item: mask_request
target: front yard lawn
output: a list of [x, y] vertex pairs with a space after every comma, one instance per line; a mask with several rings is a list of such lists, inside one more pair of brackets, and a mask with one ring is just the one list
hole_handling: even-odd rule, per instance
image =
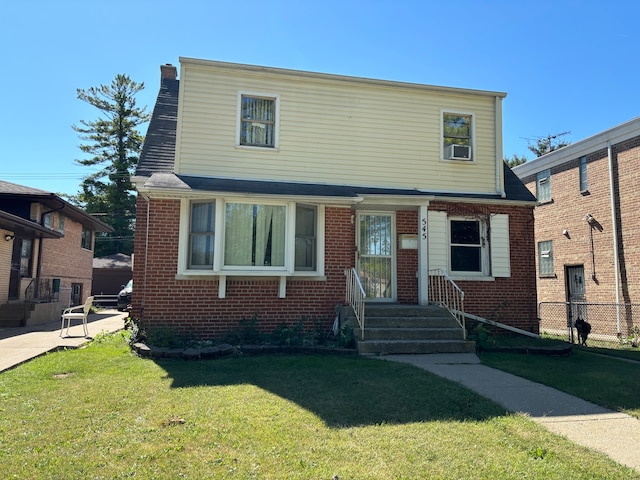
[[640, 478], [638, 472], [618, 465], [606, 457], [553, 435], [523, 416], [507, 414], [497, 405], [456, 384], [409, 365], [348, 356], [265, 356], [196, 361], [141, 359], [130, 353], [123, 333], [101, 337], [84, 349], [49, 354], [0, 375], [0, 459], [4, 478], [114, 479], [118, 478], [197, 479], [397, 479], [508, 478], [545, 479]]

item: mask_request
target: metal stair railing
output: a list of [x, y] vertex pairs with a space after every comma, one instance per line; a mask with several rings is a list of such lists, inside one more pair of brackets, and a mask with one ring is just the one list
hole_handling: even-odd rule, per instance
[[352, 307], [361, 332], [361, 339], [364, 340], [365, 324], [365, 305], [364, 300], [366, 296], [365, 292], [355, 268], [345, 268], [346, 284], [346, 302]]
[[463, 337], [466, 341], [467, 332], [466, 331], [466, 323], [464, 309], [464, 293], [459, 287], [447, 274], [443, 269], [434, 269], [428, 271], [429, 289], [429, 302], [445, 307], [457, 321], [463, 332]]

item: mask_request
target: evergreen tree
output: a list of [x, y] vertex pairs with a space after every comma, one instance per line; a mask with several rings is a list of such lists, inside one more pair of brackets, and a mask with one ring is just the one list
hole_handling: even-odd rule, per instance
[[116, 253], [132, 254], [133, 250], [133, 237], [135, 226], [135, 215], [136, 197], [130, 178], [137, 164], [143, 141], [143, 137], [137, 128], [149, 120], [149, 115], [145, 107], [137, 108], [135, 97], [144, 87], [144, 83], [138, 83], [132, 80], [126, 75], [117, 74], [111, 84], [87, 89], [77, 89], [77, 98], [97, 108], [102, 116], [94, 121], [81, 120], [79, 125], [72, 126], [84, 143], [80, 145], [80, 150], [90, 157], [75, 161], [80, 165], [91, 167], [99, 167], [99, 170], [84, 177], [81, 186], [81, 191], [77, 197], [86, 211], [114, 228], [114, 232], [110, 234], [102, 234], [96, 238], [95, 256], [99, 257]]
[[517, 154], [513, 154], [511, 158], [504, 157], [504, 162], [511, 168], [521, 164], [526, 163], [528, 159], [524, 155], [522, 156], [518, 156]]

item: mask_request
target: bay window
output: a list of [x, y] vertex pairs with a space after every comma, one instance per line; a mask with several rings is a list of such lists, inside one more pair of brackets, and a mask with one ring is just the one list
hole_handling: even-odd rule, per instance
[[232, 275], [273, 275], [277, 276], [301, 274], [321, 275], [323, 270], [322, 251], [323, 242], [318, 237], [319, 223], [325, 217], [319, 215], [321, 207], [292, 203], [250, 203], [220, 199], [201, 201], [184, 201], [183, 222], [184, 233], [183, 237], [185, 253], [179, 271], [185, 274], [197, 274]]

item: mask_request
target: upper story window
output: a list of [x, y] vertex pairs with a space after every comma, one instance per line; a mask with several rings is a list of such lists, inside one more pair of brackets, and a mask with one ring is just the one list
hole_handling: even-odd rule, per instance
[[443, 112], [442, 117], [443, 153], [443, 158], [453, 160], [464, 160], [469, 161], [473, 159], [472, 154], [472, 147], [473, 143], [472, 132], [472, 115], [468, 114], [452, 113]]
[[546, 202], [551, 201], [551, 177], [550, 170], [548, 169], [537, 174], [536, 189], [536, 197], [539, 202]]
[[580, 192], [584, 193], [588, 192], [587, 169], [587, 156], [580, 157], [579, 172]]
[[43, 226], [47, 228], [51, 229], [53, 224], [53, 217], [52, 213], [48, 213], [43, 216]]
[[86, 227], [84, 226], [82, 227], [81, 242], [81, 247], [85, 249], [91, 250], [92, 244], [92, 231]]
[[260, 96], [254, 95], [240, 94], [240, 112], [239, 145], [247, 146], [273, 148], [277, 148], [277, 135], [276, 137], [278, 97], [274, 96]]
[[481, 274], [485, 271], [486, 259], [486, 255], [484, 238], [485, 226], [480, 220], [474, 219], [450, 219], [450, 272], [463, 273]]
[[63, 233], [64, 233], [65, 227], [65, 216], [61, 213], [59, 214], [58, 215], [58, 224], [57, 228], [58, 232]]

